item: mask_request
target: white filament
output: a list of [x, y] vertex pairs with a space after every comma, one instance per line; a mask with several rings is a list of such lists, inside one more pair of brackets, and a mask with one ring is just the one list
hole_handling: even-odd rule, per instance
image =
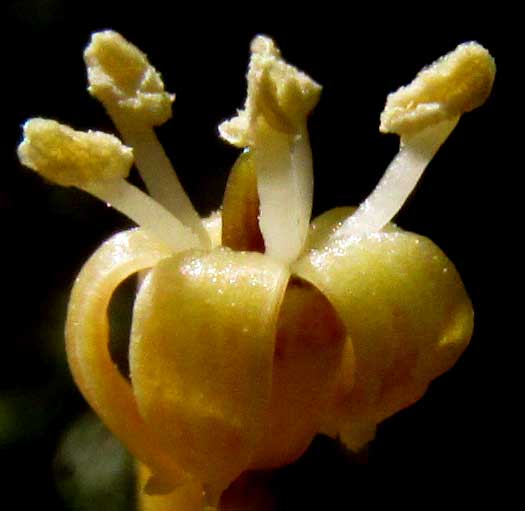
[[291, 135], [274, 130], [268, 130], [255, 142], [255, 163], [257, 171], [257, 182], [260, 205], [259, 225], [264, 239], [267, 254], [289, 264], [298, 257], [302, 250], [307, 236], [312, 207], [313, 189], [313, 179], [312, 156], [306, 126], [295, 135]]
[[182, 186], [172, 165], [157, 137], [152, 127], [131, 122], [112, 112], [111, 116], [126, 145], [131, 146], [133, 149], [136, 166], [152, 198], [156, 200], [185, 225], [192, 229], [199, 238], [201, 246], [205, 248], [210, 248], [210, 239], [198, 214]]
[[370, 195], [359, 207], [352, 216], [348, 218], [334, 234], [335, 238], [346, 237], [381, 231], [384, 226], [390, 222], [401, 208], [418, 182], [428, 164], [456, 126], [459, 116], [426, 128], [414, 134], [401, 136], [400, 150], [388, 167], [379, 183]]
[[143, 192], [123, 179], [116, 179], [109, 181], [101, 181], [82, 186], [84, 190], [105, 202], [125, 215], [166, 245], [176, 253], [199, 246], [199, 240], [194, 232], [171, 214], [167, 209]]

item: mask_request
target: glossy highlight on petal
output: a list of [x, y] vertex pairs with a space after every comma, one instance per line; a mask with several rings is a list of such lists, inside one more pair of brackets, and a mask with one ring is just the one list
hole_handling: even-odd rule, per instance
[[263, 421], [271, 390], [272, 366], [278, 314], [289, 276], [288, 269], [258, 253], [233, 252], [223, 248], [209, 252], [186, 252], [164, 260], [154, 268], [143, 284], [135, 302], [130, 350], [131, 379], [141, 414], [156, 433], [165, 450], [190, 473], [202, 481], [211, 493], [218, 496], [248, 465], [262, 433]]
[[107, 309], [112, 295], [120, 283], [132, 274], [151, 267], [170, 254], [163, 245], [156, 243], [138, 229], [117, 234], [103, 244], [86, 263], [76, 281], [70, 297], [66, 326], [66, 347], [69, 364], [75, 380], [85, 398], [111, 430], [121, 439], [134, 455], [145, 463], [168, 484], [177, 484], [186, 477], [175, 461], [165, 454], [156, 439], [154, 431], [147, 425], [139, 414], [131, 386], [123, 377], [111, 359], [109, 351], [109, 332]]
[[[456, 269], [441, 251], [428, 239], [414, 234], [395, 229], [390, 232], [375, 233], [324, 243], [327, 237], [317, 233], [317, 239], [322, 241], [322, 248], [311, 245], [309, 251], [293, 267], [295, 273], [316, 285], [333, 304], [344, 322], [355, 356], [355, 385], [347, 395], [339, 397], [339, 402], [327, 418], [326, 432], [344, 432], [347, 444], [355, 450], [363, 445], [362, 430], [372, 430], [381, 421], [420, 398], [432, 380], [453, 365], [468, 343], [472, 334], [473, 322], [472, 306]], [[321, 219], [327, 232], [335, 228]]]
[[[306, 281], [293, 277], [289, 283], [280, 310], [277, 327], [276, 344], [272, 372], [272, 392], [267, 414], [263, 423], [264, 435], [249, 468], [265, 469], [283, 466], [294, 461], [305, 451], [320, 428], [341, 376], [341, 364], [346, 338], [346, 330], [337, 312], [322, 292]], [[353, 382], [353, 358], [351, 352], [346, 359], [347, 384], [351, 386]]]

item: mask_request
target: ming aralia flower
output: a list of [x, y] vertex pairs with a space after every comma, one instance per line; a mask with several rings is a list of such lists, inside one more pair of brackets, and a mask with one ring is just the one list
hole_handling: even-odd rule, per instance
[[[271, 39], [259, 36], [252, 42], [246, 104], [236, 117], [219, 125], [221, 137], [244, 150], [232, 169], [221, 210], [204, 220], [197, 215], [152, 130], [170, 117], [174, 96], [166, 93], [161, 79], [144, 54], [113, 31], [95, 33], [85, 52], [91, 94], [103, 103], [124, 141], [100, 132], [79, 132], [48, 119], [27, 120], [18, 154], [22, 162], [53, 182], [83, 189], [115, 207], [140, 226], [106, 240], [83, 267], [72, 292], [66, 326], [67, 353], [74, 378], [88, 402], [140, 462], [143, 509], [199, 509], [204, 506], [217, 507], [222, 492], [245, 471], [283, 466], [300, 457], [318, 431], [336, 437], [355, 451], [373, 439], [377, 424], [421, 397], [432, 380], [452, 366], [471, 339], [473, 315], [471, 304], [455, 267], [429, 239], [397, 228], [391, 221], [462, 114], [482, 104], [490, 93], [496, 67], [487, 51], [476, 43], [465, 43], [418, 74], [414, 81], [388, 97], [379, 129], [400, 135], [400, 150], [373, 193], [357, 208], [335, 208], [310, 223], [313, 185], [312, 161], [307, 130], [307, 116], [318, 101], [321, 86], [283, 60]], [[124, 279], [139, 271], [143, 275], [135, 299], [129, 349], [130, 381], [121, 374], [109, 355], [107, 309], [113, 292]], [[131, 164], [136, 163], [150, 196], [125, 181]]]

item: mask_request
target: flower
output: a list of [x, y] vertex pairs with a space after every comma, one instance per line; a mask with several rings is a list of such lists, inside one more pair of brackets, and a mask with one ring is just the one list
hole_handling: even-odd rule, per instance
[[[252, 43], [246, 104], [236, 117], [219, 125], [222, 138], [244, 150], [230, 173], [222, 209], [206, 219], [199, 218], [155, 136], [153, 128], [169, 119], [174, 96], [165, 92], [162, 80], [145, 55], [114, 31], [95, 33], [85, 53], [91, 93], [103, 103], [124, 140], [98, 132], [79, 132], [48, 119], [27, 120], [18, 153], [22, 162], [56, 184], [79, 187], [117, 208], [141, 227], [114, 235], [93, 254], [78, 276], [71, 296], [66, 327], [66, 346], [70, 366], [78, 387], [101, 418], [139, 460], [146, 493], [143, 502], [155, 509], [154, 499], [167, 499], [185, 509], [217, 506], [222, 492], [246, 470], [279, 467], [300, 457], [318, 431], [338, 438], [355, 451], [373, 439], [377, 423], [419, 399], [433, 379], [451, 367], [467, 346], [473, 327], [473, 309], [458, 273], [446, 256], [429, 239], [402, 230], [391, 223], [429, 162], [464, 113], [482, 104], [490, 92], [496, 68], [488, 52], [477, 43], [465, 43], [421, 72], [411, 84], [390, 95], [381, 118], [381, 131], [399, 134], [401, 148], [373, 193], [357, 208], [335, 208], [311, 222], [313, 174], [306, 118], [319, 99], [320, 85], [284, 61], [272, 40], [259, 35]], [[124, 279], [140, 271], [142, 278], [135, 297], [129, 352], [130, 381], [123, 377], [109, 356], [107, 310], [113, 292]], [[150, 194], [146, 194], [125, 180], [134, 161]]]

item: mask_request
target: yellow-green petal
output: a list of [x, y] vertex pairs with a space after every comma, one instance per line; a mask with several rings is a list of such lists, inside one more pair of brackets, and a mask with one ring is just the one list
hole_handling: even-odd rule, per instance
[[107, 311], [111, 297], [119, 284], [132, 274], [153, 266], [163, 258], [172, 254], [161, 244], [157, 243], [140, 230], [135, 230], [119, 233], [104, 243], [85, 264], [75, 283], [69, 303], [66, 327], [66, 346], [69, 364], [75, 380], [83, 395], [112, 432], [123, 442], [133, 455], [145, 463], [167, 484], [178, 484], [185, 476], [178, 466], [162, 449], [156, 439], [153, 431], [140, 416], [130, 384], [120, 373], [109, 353], [109, 329]]
[[[473, 315], [471, 303], [456, 269], [439, 248], [427, 238], [399, 230], [391, 232], [381, 232], [331, 241], [319, 231], [316, 235], [321, 245], [310, 244], [310, 249], [293, 269], [301, 277], [315, 284], [331, 301], [344, 322], [355, 352], [355, 386], [345, 395], [338, 395], [331, 414], [326, 418], [325, 430], [329, 433], [339, 433], [350, 447], [356, 449], [371, 439], [376, 425], [385, 418], [420, 398], [431, 381], [453, 365], [470, 340], [473, 326]], [[320, 217], [318, 222], [327, 230], [334, 229]]]
[[131, 378], [141, 414], [156, 433], [165, 450], [190, 473], [205, 483], [212, 502], [248, 466], [256, 445], [262, 434], [262, 421], [270, 398], [273, 358], [278, 314], [289, 276], [287, 268], [262, 254], [233, 252], [223, 248], [209, 252], [191, 251], [166, 259], [154, 268], [143, 284], [135, 302], [130, 351]]
[[[265, 469], [279, 467], [294, 461], [302, 455], [318, 432], [340, 379], [341, 363], [345, 348], [346, 332], [343, 324], [333, 306], [321, 292], [309, 283], [294, 277], [290, 281], [286, 291], [279, 315], [272, 381], [272, 393], [264, 426], [264, 433], [250, 468]], [[353, 359], [350, 354], [346, 360], [349, 364], [344, 369], [351, 386], [353, 377]]]

